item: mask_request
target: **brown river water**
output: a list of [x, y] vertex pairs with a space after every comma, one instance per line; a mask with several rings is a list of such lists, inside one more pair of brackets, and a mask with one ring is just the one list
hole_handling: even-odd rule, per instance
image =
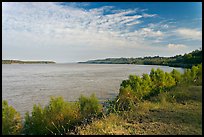
[[[93, 93], [102, 101], [113, 98], [119, 93], [120, 84], [123, 80], [127, 79], [130, 74], [142, 75], [144, 72], [149, 74], [152, 68], [160, 68], [166, 72], [169, 72], [173, 70], [173, 67], [164, 66], [148, 65], [119, 64], [80, 64], [70, 63], [62, 64], [58, 64], [2, 64], [2, 99], [8, 101], [9, 105], [11, 105], [19, 112], [24, 115], [26, 111], [32, 112], [31, 111], [34, 104], [40, 104], [44, 107], [49, 101], [51, 96], [61, 96], [67, 101], [76, 101], [82, 95], [88, 96]], [[183, 72], [183, 68], [174, 68], [182, 72]]]

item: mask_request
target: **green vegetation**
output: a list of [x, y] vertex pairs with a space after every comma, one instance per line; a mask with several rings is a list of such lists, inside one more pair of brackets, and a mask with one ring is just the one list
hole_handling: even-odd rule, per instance
[[12, 106], [8, 106], [8, 102], [7, 101], [3, 101], [2, 104], [2, 133], [5, 135], [15, 135], [20, 134], [22, 127], [22, 123], [20, 115]]
[[154, 135], [158, 134], [175, 135], [179, 134], [186, 135], [202, 135], [202, 64], [194, 66], [190, 69], [185, 69], [184, 73], [182, 74], [174, 69], [170, 74], [159, 69], [156, 70], [152, 69], [149, 75], [144, 73], [141, 77], [136, 75], [130, 75], [127, 80], [122, 81], [118, 95], [113, 101], [106, 101], [102, 107], [95, 95], [88, 97], [81, 96], [77, 102], [65, 102], [62, 97], [56, 98], [52, 97], [48, 105], [43, 108], [39, 105], [34, 105], [31, 115], [26, 112], [25, 121], [21, 121], [20, 116], [13, 107], [9, 107], [7, 102], [3, 100], [3, 119], [2, 128], [3, 134], [15, 134], [38, 135], [58, 134], [63, 135], [77, 134], [82, 135], [94, 135], [92, 134], [101, 135], [123, 134], [132, 135], [143, 134]]
[[136, 58], [111, 58], [95, 60], [91, 60], [86, 62], [78, 62], [81, 63], [86, 63], [103, 64], [136, 64], [153, 65], [162, 65], [174, 67], [179, 67], [190, 68], [194, 65], [202, 63], [202, 49], [193, 51], [190, 53], [182, 55], [177, 55], [173, 57], [162, 57], [156, 56], [152, 57]]
[[82, 96], [80, 97], [78, 102], [65, 102], [62, 97], [54, 98], [52, 97], [50, 101], [49, 105], [44, 108], [43, 109], [40, 105], [36, 106], [34, 106], [32, 111], [32, 115], [30, 117], [29, 113], [26, 113], [23, 133], [25, 134], [32, 135], [42, 135], [47, 134], [45, 135], [52, 134], [57, 135], [66, 134], [70, 134], [70, 131], [73, 131], [76, 126], [81, 124], [85, 124], [92, 117], [97, 117], [97, 116], [100, 112], [100, 105], [97, 98], [96, 99], [95, 95], [91, 95], [91, 97], [90, 98]]
[[90, 124], [83, 126], [78, 127], [77, 133], [81, 135], [117, 135], [115, 134], [124, 135], [162, 135], [202, 135], [202, 64], [195, 66], [191, 69], [186, 69], [185, 73], [181, 75], [178, 71], [174, 70], [170, 73], [165, 73], [159, 69], [151, 71], [150, 75], [144, 73], [142, 77], [131, 75], [128, 80], [124, 80], [121, 84], [119, 95], [112, 101], [108, 101], [108, 105], [105, 106], [108, 110], [105, 117], [100, 119], [96, 119], [95, 121]]
[[101, 113], [102, 109], [102, 107], [103, 106], [99, 105], [99, 101], [98, 100], [93, 93], [90, 97], [91, 98], [88, 98], [84, 96], [82, 96], [79, 98], [80, 110], [81, 113], [84, 118], [91, 118], [95, 116], [97, 116]]
[[140, 77], [136, 75], [130, 75], [128, 80], [123, 80], [120, 86], [120, 90], [119, 94], [116, 98], [112, 103], [115, 105], [113, 109], [116, 110], [129, 110], [133, 107], [140, 101], [146, 100], [151, 98], [152, 97], [156, 96], [161, 93], [170, 91], [172, 89], [178, 85], [186, 84], [191, 85], [202, 85], [202, 65], [200, 64], [201, 65], [194, 66], [190, 69], [186, 69], [184, 73], [185, 74], [182, 74], [174, 69], [171, 73], [164, 72], [160, 69], [159, 68], [156, 70], [152, 69], [150, 73], [150, 75], [146, 74], [144, 74]]
[[[185, 104], [177, 102], [172, 103], [164, 100], [164, 95], [157, 97], [157, 102], [149, 101], [145, 101], [141, 102], [131, 110], [127, 111], [122, 111], [115, 113], [111, 113], [104, 118], [95, 120], [95, 121], [88, 125], [78, 127], [78, 134], [83, 135], [202, 135], [202, 101], [193, 101], [189, 99], [185, 99]], [[184, 88], [191, 92], [195, 92], [198, 96], [196, 95], [197, 98], [202, 99], [201, 95], [202, 91], [201, 87], [197, 88]], [[184, 91], [183, 94], [187, 94]], [[163, 100], [159, 100], [160, 97]]]
[[53, 61], [27, 61], [13, 60], [2, 60], [2, 64], [45, 64], [56, 63]]
[[73, 103], [65, 102], [62, 97], [58, 97], [60, 98], [51, 98], [49, 105], [44, 108], [43, 108], [39, 105], [34, 105], [31, 116], [29, 116], [29, 113], [26, 113], [24, 127], [24, 133], [29, 135], [56, 134], [65, 134], [69, 131], [66, 131], [69, 129], [80, 121], [79, 105], [77, 103]]

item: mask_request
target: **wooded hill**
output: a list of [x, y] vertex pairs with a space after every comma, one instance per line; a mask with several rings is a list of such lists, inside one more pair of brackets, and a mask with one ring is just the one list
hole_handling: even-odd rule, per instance
[[105, 59], [91, 60], [84, 62], [78, 62], [81, 63], [100, 64], [133, 64], [150, 65], [162, 65], [174, 67], [179, 67], [190, 68], [194, 65], [199, 64], [202, 62], [202, 49], [198, 49], [200, 50], [195, 50], [189, 53], [187, 53], [183, 55], [178, 55], [171, 57], [161, 57], [157, 56], [151, 57], [150, 56], [141, 58], [142, 57], [136, 58], [109, 58]]

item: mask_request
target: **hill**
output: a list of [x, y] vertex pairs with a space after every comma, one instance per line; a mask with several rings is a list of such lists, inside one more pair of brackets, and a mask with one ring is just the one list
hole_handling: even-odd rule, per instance
[[105, 59], [91, 60], [84, 62], [78, 62], [80, 63], [97, 64], [132, 64], [149, 65], [163, 65], [167, 66], [176, 67], [190, 68], [194, 65], [200, 64], [202, 61], [202, 49], [199, 49], [183, 55], [178, 55], [171, 57], [162, 57], [156, 56], [152, 57], [134, 58], [109, 58]]

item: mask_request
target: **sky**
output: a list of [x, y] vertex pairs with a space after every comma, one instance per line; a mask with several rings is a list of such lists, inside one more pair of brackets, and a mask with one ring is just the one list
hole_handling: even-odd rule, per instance
[[2, 2], [2, 59], [36, 60], [51, 60], [60, 63], [76, 62], [97, 59], [111, 58], [130, 57], [161, 56], [169, 57], [190, 52], [197, 49], [202, 48], [202, 2], [65, 2], [15, 2]]

